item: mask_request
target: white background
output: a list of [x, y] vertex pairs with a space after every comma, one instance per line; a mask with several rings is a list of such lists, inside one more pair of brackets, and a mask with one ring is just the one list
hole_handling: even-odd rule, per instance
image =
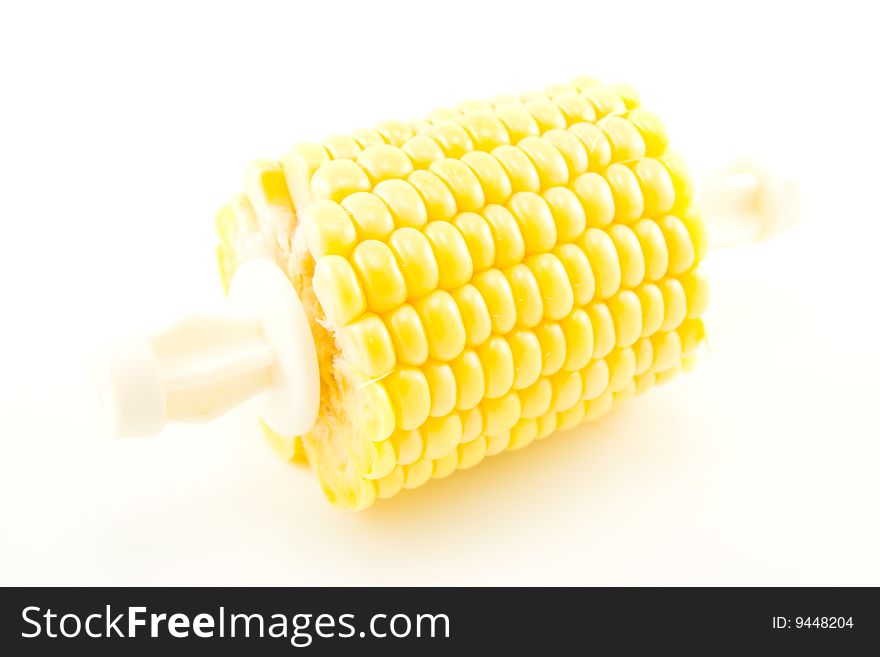
[[[0, 17], [0, 584], [880, 584], [880, 479], [878, 285], [880, 142], [878, 111], [876, 23], [861, 3], [549, 2], [526, 3], [241, 2], [237, 3], [3, 3]], [[553, 438], [353, 515], [328, 506], [308, 470], [279, 461], [264, 443], [247, 407], [210, 425], [174, 427], [155, 439], [110, 441], [98, 431], [85, 364], [94, 347], [110, 336], [159, 326], [183, 313], [222, 304], [214, 260], [213, 212], [238, 188], [245, 163], [258, 156], [277, 156], [293, 144], [393, 118], [409, 118], [467, 98], [538, 88], [582, 74], [631, 83], [666, 122], [674, 143], [697, 172], [745, 152], [776, 154], [802, 182], [804, 209], [801, 226], [763, 245], [731, 249], [711, 256], [713, 284], [709, 350], [697, 370], [591, 426]]]

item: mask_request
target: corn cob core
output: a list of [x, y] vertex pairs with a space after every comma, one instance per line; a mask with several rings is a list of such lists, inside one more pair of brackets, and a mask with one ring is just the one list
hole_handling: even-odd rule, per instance
[[634, 90], [582, 78], [541, 92], [466, 102], [411, 123], [395, 122], [297, 147], [280, 162], [260, 161], [249, 167], [244, 191], [218, 214], [220, 272], [226, 286], [239, 262], [256, 255], [271, 257], [288, 273], [307, 310], [321, 363], [321, 410], [315, 427], [301, 440], [274, 435], [270, 439], [292, 459], [303, 449], [330, 500], [352, 510], [479, 463], [482, 459], [588, 421], [690, 366], [705, 332], [700, 317], [707, 303], [707, 282], [699, 266], [708, 246], [703, 224], [691, 202], [691, 187], [681, 160], [667, 150], [667, 137], [659, 118], [641, 107]]

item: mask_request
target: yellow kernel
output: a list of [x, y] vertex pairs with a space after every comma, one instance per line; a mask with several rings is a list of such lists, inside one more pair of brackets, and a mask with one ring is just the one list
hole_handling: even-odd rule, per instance
[[427, 458], [423, 458], [410, 465], [403, 467], [404, 479], [403, 488], [408, 489], [414, 489], [420, 487], [430, 480], [433, 470], [433, 461]]
[[572, 372], [563, 370], [550, 377], [551, 384], [553, 388], [553, 399], [550, 405], [556, 413], [569, 409], [579, 402], [582, 391], [583, 382], [579, 372]]
[[514, 365], [514, 380], [512, 386], [514, 390], [521, 390], [529, 387], [536, 382], [541, 373], [543, 361], [539, 341], [533, 332], [526, 330], [513, 331], [508, 340], [512, 353]]
[[622, 100], [626, 108], [630, 110], [639, 106], [640, 103], [637, 91], [628, 84], [615, 84], [609, 85], [610, 89]]
[[378, 382], [370, 380], [362, 380], [357, 384], [355, 405], [358, 409], [359, 427], [362, 434], [370, 440], [376, 442], [384, 441], [392, 435], [396, 426], [396, 420], [391, 401], [386, 389]]
[[646, 148], [646, 155], [650, 157], [658, 157], [664, 153], [668, 144], [668, 138], [664, 126], [657, 116], [650, 112], [641, 108], [631, 110], [627, 115], [627, 118], [639, 131], [643, 138]]
[[340, 202], [346, 197], [354, 192], [371, 190], [372, 185], [369, 178], [360, 166], [350, 160], [334, 160], [321, 165], [311, 177], [311, 189], [312, 197], [316, 200], [325, 199]]
[[636, 388], [636, 394], [638, 395], [642, 394], [655, 385], [655, 374], [649, 371], [641, 374], [637, 374], [634, 379]]
[[540, 186], [544, 188], [567, 184], [569, 180], [569, 173], [567, 164], [565, 159], [558, 149], [549, 141], [538, 137], [526, 137], [515, 146], [524, 151], [534, 165], [538, 173]]
[[542, 439], [551, 435], [556, 431], [557, 425], [557, 412], [550, 411], [539, 418], [537, 418], [538, 430], [537, 439]]
[[462, 432], [461, 420], [458, 413], [452, 413], [444, 417], [428, 419], [420, 430], [425, 443], [424, 457], [432, 459], [442, 458], [454, 450], [461, 440]]
[[597, 115], [600, 118], [610, 114], [620, 114], [626, 112], [626, 106], [619, 94], [609, 87], [605, 85], [597, 85], [585, 90], [584, 94], [596, 109]]
[[352, 134], [352, 137], [356, 140], [363, 149], [376, 145], [381, 145], [386, 143], [381, 134], [376, 130], [368, 128], [355, 130]]
[[505, 394], [511, 389], [514, 378], [514, 367], [512, 351], [509, 344], [503, 337], [493, 336], [477, 349], [486, 377], [486, 384], [485, 397], [490, 399], [499, 397]]
[[560, 260], [554, 254], [544, 253], [528, 257], [524, 262], [534, 274], [541, 292], [545, 317], [552, 320], [557, 320], [566, 316], [572, 309], [574, 302], [573, 290], [566, 271]]
[[384, 180], [405, 178], [414, 169], [411, 161], [404, 151], [396, 146], [385, 144], [377, 144], [366, 147], [357, 157], [355, 161], [367, 174], [374, 185]]
[[588, 170], [592, 172], [598, 172], [602, 171], [607, 167], [611, 160], [611, 146], [606, 136], [597, 126], [590, 122], [582, 122], [574, 124], [568, 128], [568, 131], [575, 135], [584, 145], [587, 151], [588, 157]]
[[428, 414], [432, 417], [439, 417], [446, 416], [455, 409], [457, 394], [457, 385], [454, 372], [448, 363], [428, 362], [422, 368], [429, 386], [431, 402], [431, 408]]
[[398, 268], [394, 255], [389, 247], [383, 242], [371, 239], [361, 242], [354, 250], [352, 257], [352, 262], [363, 284], [366, 296], [368, 309], [374, 312], [381, 313], [391, 309], [403, 303], [407, 297], [407, 291], [403, 276]]
[[515, 192], [509, 201], [507, 207], [516, 220], [523, 238], [526, 255], [541, 253], [551, 250], [556, 244], [556, 225], [549, 206], [541, 196], [533, 192]]
[[441, 178], [450, 190], [454, 198], [459, 211], [479, 211], [485, 204], [485, 197], [479, 181], [473, 171], [461, 160], [450, 158], [445, 158], [431, 163], [429, 170]]
[[659, 288], [654, 284], [647, 284], [639, 287], [636, 291], [642, 312], [642, 328], [641, 337], [647, 337], [657, 332], [663, 324], [665, 317], [665, 307], [663, 295]]
[[655, 373], [664, 372], [678, 365], [682, 355], [682, 349], [681, 340], [679, 334], [674, 331], [663, 331], [659, 332], [650, 338], [652, 344], [654, 355], [654, 359], [652, 369]]
[[613, 394], [610, 390], [606, 390], [603, 394], [593, 400], [584, 403], [585, 410], [584, 417], [584, 421], [594, 421], [608, 412], [611, 408], [613, 400]]
[[411, 305], [403, 304], [386, 314], [384, 319], [396, 351], [398, 360], [404, 364], [417, 366], [422, 364], [428, 359], [428, 345], [425, 331], [417, 312]]
[[514, 146], [504, 145], [493, 149], [492, 154], [499, 162], [504, 169], [510, 182], [512, 191], [527, 191], [538, 192], [540, 188], [540, 180], [538, 172], [531, 160], [524, 151]]
[[487, 442], [485, 437], [480, 438], [458, 446], [458, 470], [465, 470], [473, 467], [480, 463], [485, 457], [487, 453]]
[[620, 162], [638, 159], [645, 156], [645, 143], [639, 131], [625, 118], [618, 116], [611, 116], [602, 120], [599, 125], [608, 138], [611, 148], [613, 162]]
[[395, 120], [390, 120], [377, 124], [376, 130], [389, 145], [400, 146], [415, 135], [412, 127], [403, 121]]
[[430, 390], [427, 379], [420, 369], [409, 367], [399, 367], [381, 382], [385, 385], [395, 411], [396, 425], [399, 429], [406, 431], [415, 429], [422, 425], [429, 416], [431, 404]]
[[562, 369], [569, 371], [579, 370], [586, 366], [593, 354], [593, 336], [592, 325], [586, 312], [582, 309], [578, 308], [559, 323], [565, 337], [566, 347], [566, 358]]
[[476, 347], [486, 341], [491, 333], [492, 323], [486, 303], [482, 295], [477, 288], [470, 284], [466, 284], [451, 293], [459, 309], [466, 332], [466, 342], [469, 347]]
[[658, 224], [653, 219], [643, 219], [632, 225], [633, 230], [639, 241], [644, 258], [645, 266], [645, 277], [651, 281], [657, 281], [663, 278], [667, 273], [669, 261], [669, 256], [664, 235]]
[[530, 444], [536, 439], [538, 432], [538, 424], [536, 420], [530, 419], [520, 420], [510, 431], [510, 440], [508, 446], [509, 450], [514, 451], [522, 449]]
[[349, 159], [354, 160], [363, 148], [351, 137], [346, 135], [334, 135], [324, 140], [323, 144], [332, 159]]
[[515, 218], [505, 207], [498, 205], [490, 205], [483, 209], [482, 215], [485, 219], [493, 236], [496, 267], [503, 268], [521, 262], [525, 253], [525, 245], [523, 237]]
[[599, 174], [592, 172], [588, 172], [577, 177], [572, 183], [572, 190], [580, 201], [584, 212], [586, 227], [605, 228], [613, 221], [615, 214], [614, 196], [608, 182]]
[[684, 290], [687, 302], [687, 319], [695, 319], [701, 316], [705, 310], [708, 304], [708, 280], [702, 268], [697, 267], [682, 275], [680, 279]]
[[510, 433], [506, 432], [497, 436], [486, 436], [486, 455], [491, 456], [499, 454], [506, 450], [510, 441]]
[[473, 172], [477, 178], [484, 193], [485, 203], [505, 203], [512, 192], [511, 182], [504, 169], [496, 158], [488, 152], [478, 151], [473, 151], [464, 155], [461, 159]]
[[458, 229], [451, 223], [444, 221], [432, 221], [424, 229], [425, 235], [431, 244], [437, 261], [439, 274], [438, 287], [442, 289], [452, 289], [464, 284], [470, 279], [473, 273], [473, 265], [467, 244]]
[[700, 262], [705, 256], [709, 248], [708, 236], [705, 225], [699, 212], [694, 207], [686, 207], [679, 217], [687, 229], [694, 249], [696, 262]]
[[676, 377], [682, 371], [682, 363], [680, 360], [665, 370], [655, 372], [655, 384], [660, 385]]
[[521, 414], [523, 418], [536, 418], [542, 416], [549, 410], [552, 399], [552, 386], [550, 382], [547, 378], [540, 378], [531, 386], [519, 392], [522, 410]]
[[670, 274], [675, 275], [685, 272], [695, 263], [695, 251], [688, 231], [683, 222], [674, 215], [665, 215], [658, 223], [663, 233], [669, 256], [669, 264], [668, 269]]
[[524, 138], [530, 136], [537, 136], [541, 132], [537, 123], [532, 115], [527, 112], [518, 101], [514, 103], [506, 103], [502, 106], [496, 106], [495, 114], [504, 125], [507, 130], [511, 144], [515, 144]]
[[421, 297], [436, 289], [439, 279], [438, 265], [430, 243], [423, 233], [413, 228], [405, 227], [394, 231], [389, 240], [390, 247], [397, 259], [406, 286], [408, 298], [413, 299]]
[[314, 292], [328, 321], [335, 326], [341, 326], [349, 323], [365, 312], [367, 305], [366, 298], [362, 285], [350, 263], [346, 258], [336, 255], [327, 255], [317, 259], [312, 282]]
[[362, 476], [366, 479], [371, 480], [377, 480], [383, 478], [391, 473], [394, 469], [396, 465], [396, 457], [393, 444], [390, 440], [384, 440], [380, 442], [372, 442], [366, 445], [366, 454], [363, 462], [359, 464]]
[[447, 477], [454, 473], [458, 466], [458, 454], [457, 449], [454, 449], [444, 456], [433, 461], [432, 479], [442, 479]]
[[659, 217], [671, 211], [675, 202], [675, 193], [672, 180], [667, 169], [659, 160], [647, 158], [638, 161], [632, 167], [638, 181], [644, 201], [644, 215], [651, 217]]
[[302, 223], [307, 247], [313, 258], [317, 260], [326, 255], [348, 256], [357, 240], [357, 233], [349, 215], [339, 204], [328, 200], [321, 200], [310, 205], [305, 211], [302, 218]]
[[579, 92], [573, 91], [563, 92], [553, 97], [552, 101], [560, 110], [564, 116], [566, 121], [569, 125], [585, 121], [595, 122], [596, 118], [595, 110], [591, 103], [583, 96]]
[[567, 124], [564, 116], [557, 106], [547, 99], [536, 98], [536, 99], [525, 102], [524, 107], [528, 113], [532, 115], [538, 125], [540, 132], [543, 133], [553, 129], [558, 129], [565, 128]]
[[403, 487], [405, 477], [403, 468], [398, 465], [389, 474], [375, 482], [376, 484], [376, 494], [379, 499], [388, 499], [398, 494]]
[[397, 464], [401, 466], [409, 465], [417, 461], [423, 455], [423, 440], [420, 431], [416, 430], [409, 431], [399, 431], [392, 435], [391, 442], [395, 449]]
[[677, 330], [681, 340], [683, 357], [691, 357], [705, 338], [705, 329], [702, 321], [698, 319], [694, 320], [686, 320]]
[[460, 356], [451, 362], [450, 366], [456, 381], [456, 409], [465, 411], [474, 408], [482, 399], [485, 392], [485, 376], [480, 359], [475, 351], [467, 349]]
[[562, 156], [565, 162], [569, 180], [587, 171], [589, 162], [586, 148], [582, 142], [573, 134], [565, 130], [552, 130], [542, 135], [542, 139], [552, 145]]
[[428, 135], [420, 134], [411, 138], [404, 143], [401, 148], [408, 156], [416, 169], [427, 169], [430, 164], [435, 161], [445, 157], [445, 153], [438, 143]]
[[613, 406], [619, 405], [628, 401], [634, 397], [636, 393], [636, 384], [633, 378], [626, 382], [621, 389], [613, 392]]
[[484, 400], [481, 405], [484, 419], [484, 433], [488, 436], [495, 436], [510, 431], [520, 418], [521, 414], [521, 406], [519, 398], [516, 392], [510, 392], [500, 397]]
[[557, 241], [562, 243], [575, 241], [585, 230], [587, 223], [584, 207], [574, 192], [567, 188], [559, 186], [548, 189], [543, 194], [544, 199], [549, 205], [556, 227]]
[[685, 208], [690, 202], [693, 195], [693, 186], [684, 161], [677, 154], [666, 151], [660, 159], [669, 172], [672, 180], [675, 191], [675, 208]]
[[561, 244], [553, 252], [564, 266], [571, 284], [574, 295], [574, 303], [576, 307], [584, 306], [592, 300], [596, 289], [596, 281], [589, 261], [585, 253], [579, 246], [572, 244]]
[[649, 371], [653, 364], [654, 355], [652, 342], [649, 337], [644, 337], [635, 343], [632, 348], [636, 356], [636, 366], [635, 373], [637, 376], [642, 375]]
[[565, 336], [561, 328], [558, 324], [545, 322], [535, 328], [535, 332], [541, 346], [543, 362], [542, 371], [542, 376], [548, 376], [554, 374], [562, 367], [566, 360], [566, 343]]
[[415, 301], [414, 306], [422, 321], [428, 341], [430, 357], [439, 360], [450, 360], [458, 356], [464, 349], [466, 342], [466, 334], [458, 307], [453, 298], [447, 291], [437, 290]]
[[503, 123], [489, 110], [476, 113], [472, 113], [458, 119], [457, 121], [467, 132], [474, 146], [474, 150], [488, 152], [497, 146], [510, 143], [509, 135]]
[[607, 357], [606, 361], [610, 372], [608, 389], [615, 393], [631, 382], [635, 374], [636, 364], [636, 356], [634, 352], [631, 348], [621, 348], [613, 350]]
[[[318, 144], [300, 144], [294, 148], [283, 158], [282, 166], [285, 177], [293, 199], [299, 199], [306, 204], [312, 200], [311, 180], [315, 172], [325, 164], [331, 161], [330, 156], [325, 148]], [[297, 211], [302, 209], [298, 204]]]
[[516, 308], [517, 316], [516, 321], [517, 325], [523, 328], [531, 328], [537, 325], [543, 319], [543, 303], [539, 287], [532, 271], [522, 262], [504, 270], [504, 274], [510, 285]]
[[604, 358], [614, 347], [616, 343], [615, 331], [613, 318], [609, 309], [605, 303], [594, 303], [587, 307], [587, 312], [593, 328], [594, 344], [593, 358], [597, 359]]
[[373, 193], [365, 192], [355, 192], [344, 199], [341, 204], [350, 214], [361, 240], [372, 239], [385, 240], [394, 228], [394, 221], [388, 208], [382, 200]]
[[661, 327], [661, 331], [671, 331], [676, 328], [683, 322], [686, 317], [687, 311], [687, 303], [685, 294], [681, 283], [677, 279], [667, 278], [657, 283], [660, 289], [663, 297], [665, 314], [664, 321]]
[[642, 333], [642, 311], [639, 299], [636, 293], [631, 290], [623, 290], [608, 301], [608, 305], [614, 322], [617, 346], [628, 347], [637, 341]]
[[606, 232], [597, 228], [588, 228], [579, 242], [591, 266], [595, 278], [596, 298], [605, 299], [613, 295], [620, 289], [621, 279], [621, 272], [618, 254], [613, 241]]
[[489, 269], [473, 277], [472, 282], [484, 299], [492, 324], [492, 332], [499, 334], [506, 334], [512, 329], [516, 322], [517, 316], [517, 311], [510, 284], [503, 274], [497, 269]]
[[385, 375], [392, 370], [396, 362], [395, 350], [388, 331], [384, 324], [376, 314], [366, 313], [359, 319], [337, 330], [336, 336], [344, 358], [354, 369], [368, 378], [377, 378]]
[[481, 272], [491, 267], [495, 259], [495, 244], [492, 232], [487, 221], [481, 215], [471, 212], [458, 214], [453, 223], [462, 235], [466, 243], [472, 259], [474, 272]]
[[567, 410], [557, 414], [557, 424], [556, 431], [565, 431], [573, 428], [579, 425], [583, 420], [585, 412], [585, 406], [583, 402], [579, 402]]
[[631, 223], [642, 216], [644, 208], [644, 202], [637, 178], [630, 168], [620, 163], [613, 163], [605, 170], [604, 176], [610, 187], [614, 200], [615, 213], [614, 218], [616, 222]]
[[638, 238], [631, 228], [622, 224], [614, 224], [608, 229], [608, 233], [614, 244], [620, 265], [621, 277], [621, 285], [626, 288], [633, 288], [641, 284], [645, 276], [645, 258]]
[[470, 442], [479, 438], [483, 431], [483, 415], [479, 405], [460, 413], [463, 429], [461, 442], [462, 444]]
[[451, 220], [456, 214], [457, 210], [455, 198], [449, 188], [438, 176], [430, 171], [416, 170], [406, 178], [412, 184], [420, 194], [425, 205], [428, 217], [435, 220]]
[[427, 134], [432, 137], [443, 150], [447, 158], [460, 158], [463, 154], [474, 150], [473, 143], [468, 134], [461, 126], [451, 120], [441, 121], [433, 125], [428, 129]]
[[583, 385], [581, 397], [582, 401], [589, 401], [595, 399], [607, 390], [610, 378], [610, 374], [608, 365], [605, 359], [593, 360], [582, 372], [583, 380]]
[[394, 224], [398, 227], [408, 227], [421, 228], [427, 222], [427, 212], [424, 202], [415, 187], [405, 180], [392, 179], [383, 181], [376, 185], [373, 191], [375, 195], [382, 199], [388, 208], [393, 219]]

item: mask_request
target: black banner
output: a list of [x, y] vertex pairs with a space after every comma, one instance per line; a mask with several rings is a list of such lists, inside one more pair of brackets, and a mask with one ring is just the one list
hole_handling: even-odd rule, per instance
[[876, 589], [744, 589], [549, 589], [545, 588], [487, 589], [346, 589], [342, 588], [290, 589], [91, 588], [87, 589], [3, 589], [0, 610], [0, 645], [6, 655], [59, 653], [72, 649], [92, 655], [147, 654], [262, 654], [341, 654], [380, 651], [384, 654], [446, 654], [453, 650], [491, 647], [494, 654], [586, 654], [598, 649], [627, 654], [653, 646], [658, 650], [793, 650], [833, 654], [876, 653], [880, 645], [880, 602]]

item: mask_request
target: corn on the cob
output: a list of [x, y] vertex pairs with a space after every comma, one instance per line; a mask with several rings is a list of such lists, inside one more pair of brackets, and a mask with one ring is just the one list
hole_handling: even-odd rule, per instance
[[315, 427], [301, 439], [273, 436], [289, 457], [304, 452], [332, 502], [353, 510], [477, 464], [485, 458], [599, 417], [614, 406], [689, 367], [704, 334], [700, 317], [707, 303], [707, 282], [699, 266], [708, 246], [703, 224], [691, 202], [691, 188], [682, 161], [667, 149], [667, 135], [656, 116], [641, 107], [633, 90], [584, 78], [542, 92], [467, 102], [411, 123], [393, 122], [297, 147], [280, 162], [260, 161], [249, 168], [244, 191], [218, 214], [220, 271], [226, 285], [239, 262], [255, 255], [270, 256], [287, 271], [307, 310], [321, 363], [321, 411]]

